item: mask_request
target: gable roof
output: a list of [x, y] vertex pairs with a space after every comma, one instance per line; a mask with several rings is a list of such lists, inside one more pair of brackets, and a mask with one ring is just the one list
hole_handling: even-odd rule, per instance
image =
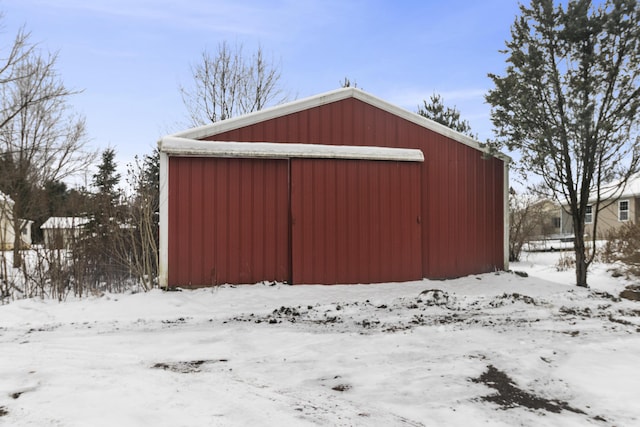
[[[601, 200], [606, 200], [636, 197], [640, 197], [640, 173], [637, 173], [629, 178], [623, 189], [619, 188], [620, 182], [619, 180], [608, 183], [601, 186]], [[590, 197], [590, 201], [596, 199], [596, 193], [594, 192]]]
[[343, 88], [268, 108], [241, 116], [190, 129], [170, 135], [170, 137], [175, 137], [194, 140], [200, 140], [218, 134], [255, 124], [261, 122], [306, 110], [350, 98], [356, 99], [418, 125], [482, 152], [496, 157], [507, 162], [511, 161], [510, 157], [502, 153], [491, 152], [488, 148], [482, 147], [478, 141], [441, 124], [387, 102], [357, 88]]
[[89, 219], [85, 217], [50, 217], [41, 225], [40, 229], [66, 229], [81, 228], [89, 222]]
[[[624, 188], [620, 188], [620, 180], [613, 180], [600, 186], [600, 199], [601, 203], [609, 202], [629, 198], [640, 198], [640, 172], [630, 176]], [[593, 190], [589, 196], [589, 202], [595, 202], [597, 198], [597, 191]], [[559, 201], [562, 206], [569, 206], [569, 201]]]

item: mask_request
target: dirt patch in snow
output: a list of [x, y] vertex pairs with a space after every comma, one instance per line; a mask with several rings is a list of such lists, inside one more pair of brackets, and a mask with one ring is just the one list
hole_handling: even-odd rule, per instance
[[218, 359], [214, 360], [200, 360], [188, 361], [166, 362], [160, 362], [153, 365], [152, 368], [157, 369], [161, 369], [179, 373], [191, 373], [200, 372], [202, 366], [206, 364], [210, 364], [223, 362], [228, 362], [228, 359]]
[[[461, 296], [438, 289], [426, 289], [414, 297], [401, 297], [388, 301], [379, 301], [374, 303], [369, 300], [279, 307], [266, 314], [242, 314], [225, 321], [244, 322], [273, 325], [284, 324], [313, 325], [340, 331], [368, 334], [377, 332], [394, 333], [407, 331], [421, 326], [486, 327], [500, 329], [538, 327], [539, 322], [559, 319], [573, 326], [578, 320], [597, 319], [608, 325], [625, 326], [629, 332], [640, 332], [640, 310], [631, 309], [619, 299], [605, 292], [592, 292], [583, 300], [576, 300], [570, 296], [563, 301], [566, 305], [558, 304], [557, 300], [535, 297], [515, 292], [489, 296]], [[580, 334], [572, 327], [568, 334], [574, 337]]]
[[620, 298], [622, 298], [634, 301], [640, 301], [640, 285], [629, 285], [619, 294]]
[[332, 390], [337, 391], [343, 392], [347, 391], [351, 389], [351, 386], [347, 384], [339, 384], [337, 385], [332, 387]]
[[[351, 326], [355, 326], [363, 333], [373, 330], [379, 330], [383, 332], [395, 332], [408, 330], [420, 326], [464, 323], [485, 324], [474, 315], [482, 311], [495, 309], [516, 304], [532, 305], [537, 306], [545, 303], [528, 296], [515, 293], [507, 293], [497, 296], [477, 299], [472, 301], [459, 301], [456, 296], [439, 289], [427, 289], [415, 297], [398, 298], [389, 302], [373, 304], [370, 300], [301, 306], [282, 306], [265, 315], [259, 315], [252, 313], [233, 317], [230, 321], [274, 324], [295, 323], [335, 326], [342, 326], [352, 330]], [[406, 310], [415, 313], [407, 319]], [[494, 324], [494, 320], [485, 320], [488, 325]]]
[[[504, 372], [496, 368], [492, 365], [488, 365], [486, 371], [477, 378], [471, 379], [472, 382], [484, 384], [491, 388], [495, 389], [496, 393], [482, 397], [481, 400], [494, 403], [504, 410], [519, 407], [524, 407], [529, 409], [546, 411], [554, 413], [559, 413], [563, 411], [569, 411], [577, 414], [588, 415], [585, 411], [571, 406], [566, 402], [561, 400], [544, 398], [523, 390], [517, 386], [513, 380]], [[596, 416], [591, 419], [598, 421], [607, 421], [600, 416]]]

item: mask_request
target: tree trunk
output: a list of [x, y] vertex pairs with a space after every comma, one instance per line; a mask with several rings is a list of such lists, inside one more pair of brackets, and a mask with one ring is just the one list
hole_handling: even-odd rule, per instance
[[574, 245], [576, 265], [575, 267], [576, 275], [576, 284], [580, 287], [588, 287], [587, 282], [587, 269], [588, 265], [586, 259], [584, 235], [584, 225], [581, 221], [574, 219], [574, 230], [575, 234], [574, 241]]
[[580, 238], [582, 241], [581, 248], [580, 245], [576, 245], [575, 251], [576, 261], [576, 282], [577, 286], [582, 287], [588, 287], [587, 282], [587, 267], [585, 251], [584, 239]]
[[22, 267], [22, 259], [21, 255], [22, 241], [22, 232], [21, 221], [17, 216], [14, 211], [13, 225], [14, 233], [13, 261], [13, 267], [18, 268]]

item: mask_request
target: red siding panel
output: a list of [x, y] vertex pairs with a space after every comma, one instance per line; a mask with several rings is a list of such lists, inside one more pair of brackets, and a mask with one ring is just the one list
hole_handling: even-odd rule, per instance
[[[419, 166], [422, 228], [421, 245], [423, 276], [430, 278], [447, 278], [492, 271], [503, 268], [503, 198], [504, 178], [503, 161], [495, 158], [486, 158], [477, 150], [354, 98], [344, 100], [287, 115], [209, 137], [211, 140], [255, 142], [259, 141], [312, 143], [346, 145], [362, 145], [413, 148], [422, 149], [426, 161]], [[351, 215], [337, 210], [336, 215]]]
[[265, 280], [288, 281], [290, 273], [289, 258], [288, 190], [288, 160], [235, 159], [171, 157], [169, 161], [169, 286], [193, 287], [208, 286], [226, 283], [254, 283]]
[[378, 282], [416, 280], [422, 277], [420, 230], [420, 164], [414, 163], [343, 160], [291, 159], [292, 256], [293, 284], [307, 283], [335, 284], [342, 283], [374, 283]]

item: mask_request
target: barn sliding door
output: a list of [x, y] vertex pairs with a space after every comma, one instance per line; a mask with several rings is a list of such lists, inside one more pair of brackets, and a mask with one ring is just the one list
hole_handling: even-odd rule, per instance
[[227, 283], [246, 284], [264, 281], [286, 281], [290, 280], [288, 160], [171, 157], [169, 161], [169, 264], [168, 278], [169, 286], [193, 287], [208, 286]]
[[422, 277], [421, 251], [420, 186], [420, 163], [407, 162], [353, 160], [291, 159], [291, 204], [292, 280], [294, 284], [337, 284], [416, 280]]

